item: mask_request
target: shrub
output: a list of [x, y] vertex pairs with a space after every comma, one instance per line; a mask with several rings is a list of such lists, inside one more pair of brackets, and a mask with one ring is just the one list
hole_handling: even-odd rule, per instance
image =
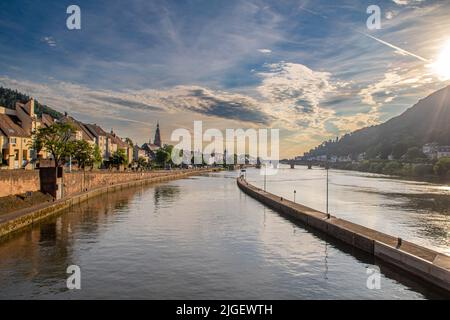
[[450, 173], [450, 158], [448, 157], [442, 157], [444, 158], [439, 159], [435, 165], [433, 169], [436, 174], [441, 177], [445, 177], [446, 175]]

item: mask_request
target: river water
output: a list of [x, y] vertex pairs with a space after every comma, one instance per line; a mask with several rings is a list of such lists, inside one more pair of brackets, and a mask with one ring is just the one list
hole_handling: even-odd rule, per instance
[[[328, 212], [336, 217], [348, 220], [385, 233], [402, 238], [446, 254], [450, 255], [450, 185], [442, 185], [423, 182], [394, 179], [390, 176], [352, 171], [336, 170], [328, 170]], [[293, 201], [295, 189], [295, 201], [320, 211], [326, 212], [326, 190], [327, 186], [326, 172], [323, 168], [315, 167], [309, 171], [305, 166], [299, 166], [294, 169], [281, 165], [275, 175], [266, 175], [266, 190]], [[249, 170], [247, 180], [260, 188], [264, 188], [264, 171], [256, 170]]]
[[[381, 263], [362, 253], [281, 216], [241, 192], [236, 185], [237, 172], [221, 172], [105, 194], [63, 212], [59, 215], [0, 242], [0, 298], [68, 299], [111, 298], [186, 299], [422, 299], [443, 297], [440, 292], [410, 278], [402, 271]], [[353, 173], [330, 171], [330, 208], [333, 214], [352, 219], [383, 230], [410, 235], [424, 243], [443, 249], [448, 238], [448, 215], [439, 212], [417, 213], [398, 203], [410, 201], [397, 195], [390, 197], [385, 193], [399, 194], [402, 188], [415, 192], [424, 191], [441, 192], [438, 186], [418, 184]], [[293, 186], [297, 189], [296, 199], [318, 209], [323, 210], [323, 170], [280, 169], [278, 176], [267, 177], [268, 191], [289, 195]], [[81, 271], [81, 290], [68, 290], [66, 284], [68, 265], [78, 265]], [[381, 269], [379, 289], [368, 289], [367, 280], [377, 267]], [[255, 168], [247, 171], [250, 182], [262, 183], [262, 177]], [[371, 182], [365, 189], [359, 187], [363, 180]], [[429, 232], [424, 225], [429, 221]]]

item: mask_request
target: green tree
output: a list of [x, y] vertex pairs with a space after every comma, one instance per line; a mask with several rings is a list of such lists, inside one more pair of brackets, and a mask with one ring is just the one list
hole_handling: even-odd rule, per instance
[[101, 151], [98, 145], [95, 145], [93, 152], [93, 164], [94, 164], [98, 167], [100, 167], [101, 164], [103, 159]]
[[408, 147], [405, 143], [401, 142], [399, 142], [394, 145], [392, 149], [392, 155], [394, 158], [395, 159], [399, 159], [407, 152], [408, 148]]
[[434, 169], [435, 174], [436, 174], [441, 177], [443, 177], [448, 176], [446, 175], [450, 173], [450, 158], [448, 157], [443, 157], [438, 160], [433, 169]]
[[146, 168], [148, 167], [148, 163], [145, 158], [141, 157], [140, 156], [137, 162], [138, 169], [139, 168]]
[[396, 161], [391, 161], [387, 163], [386, 164], [383, 168], [382, 173], [391, 175], [400, 173], [402, 169], [402, 164]]
[[77, 161], [79, 168], [81, 168], [84, 170], [86, 166], [93, 165], [94, 161], [94, 148], [87, 141], [83, 140], [78, 140], [71, 142], [72, 146], [72, 151], [71, 153], [74, 159]]
[[50, 152], [55, 162], [55, 166], [57, 167], [62, 165], [64, 161], [66, 156], [70, 155], [73, 146], [70, 142], [70, 139], [74, 131], [74, 129], [70, 124], [57, 122], [51, 125], [52, 126], [39, 128], [33, 138], [32, 144], [42, 146], [46, 151]]
[[115, 152], [114, 152], [112, 161], [113, 163], [114, 164], [118, 166], [126, 164], [128, 161], [126, 153], [124, 149], [119, 149]]
[[132, 149], [134, 146], [134, 144], [131, 138], [127, 137], [126, 139], [125, 137], [125, 141]]
[[171, 158], [170, 153], [167, 152], [165, 148], [161, 148], [156, 151], [156, 153], [155, 160], [158, 165], [163, 167], [169, 162], [170, 158]]
[[413, 148], [409, 148], [405, 154], [405, 158], [408, 160], [425, 159], [426, 157], [426, 156], [422, 151], [422, 150], [417, 147], [411, 147]]
[[[32, 148], [35, 152], [36, 159], [37, 157], [38, 159], [38, 155], [42, 150], [44, 148], [43, 141], [39, 139], [33, 139], [29, 142], [28, 146]], [[33, 135], [34, 136], [38, 133], [36, 132], [34, 132]]]
[[416, 176], [422, 177], [424, 176], [433, 174], [433, 165], [429, 164], [416, 164], [415, 166], [414, 164], [413, 174]]

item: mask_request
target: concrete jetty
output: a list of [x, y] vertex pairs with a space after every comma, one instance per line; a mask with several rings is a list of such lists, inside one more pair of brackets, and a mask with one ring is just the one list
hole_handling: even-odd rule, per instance
[[450, 257], [446, 255], [390, 235], [356, 224], [293, 202], [276, 195], [264, 191], [250, 184], [242, 177], [237, 179], [238, 187], [245, 193], [278, 212], [287, 215], [350, 245], [366, 252], [386, 262], [396, 266], [404, 270], [426, 282], [430, 283], [450, 293]]

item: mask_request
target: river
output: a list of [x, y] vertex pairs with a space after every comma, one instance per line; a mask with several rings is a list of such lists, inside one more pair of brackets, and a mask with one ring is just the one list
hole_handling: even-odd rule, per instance
[[[0, 298], [69, 299], [108, 298], [189, 299], [423, 299], [443, 297], [440, 292], [410, 278], [402, 271], [384, 264], [361, 252], [353, 249], [281, 216], [241, 192], [236, 185], [237, 172], [219, 172], [101, 195], [0, 242]], [[404, 234], [437, 248], [443, 249], [448, 231], [449, 216], [438, 212], [416, 213], [401, 204], [406, 198], [389, 197], [386, 193], [401, 193], [400, 186], [415, 193], [421, 190], [440, 192], [438, 186], [386, 179], [365, 174], [330, 171], [330, 212], [385, 231]], [[323, 170], [280, 169], [279, 175], [267, 177], [268, 191], [289, 196], [293, 187], [297, 189], [296, 199], [319, 210], [324, 209]], [[69, 290], [66, 286], [66, 270], [69, 265], [78, 265], [81, 270], [81, 290]], [[381, 268], [380, 289], [367, 288], [368, 271], [375, 270], [375, 266]], [[262, 183], [262, 177], [257, 169], [249, 169], [247, 173], [250, 181]], [[429, 233], [424, 225], [429, 221]], [[364, 181], [371, 181], [364, 189]]]

